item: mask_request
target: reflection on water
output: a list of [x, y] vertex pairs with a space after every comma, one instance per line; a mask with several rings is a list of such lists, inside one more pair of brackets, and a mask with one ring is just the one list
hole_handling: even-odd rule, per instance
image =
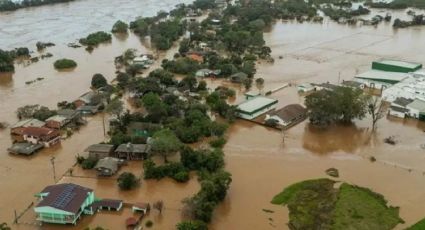
[[7, 88], [9, 88], [13, 87], [13, 73], [0, 73], [0, 89]]
[[306, 125], [304, 133], [302, 138], [303, 144], [303, 148], [314, 153], [321, 154], [336, 152], [354, 153], [357, 149], [365, 145], [370, 137], [370, 133], [368, 128], [359, 128], [354, 125], [335, 125], [330, 127], [326, 129], [322, 129], [315, 127], [311, 125]]

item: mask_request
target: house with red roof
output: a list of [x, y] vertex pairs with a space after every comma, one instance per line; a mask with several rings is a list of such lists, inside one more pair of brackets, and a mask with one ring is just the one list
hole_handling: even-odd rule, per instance
[[60, 142], [60, 132], [57, 130], [52, 129], [45, 127], [27, 127], [22, 130], [22, 134], [25, 141], [26, 141], [33, 144], [43, 144], [45, 148], [46, 147], [49, 147], [56, 144]]

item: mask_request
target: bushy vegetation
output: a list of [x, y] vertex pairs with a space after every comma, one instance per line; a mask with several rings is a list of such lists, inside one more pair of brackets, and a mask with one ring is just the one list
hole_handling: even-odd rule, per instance
[[375, 8], [379, 8], [398, 9], [405, 9], [410, 7], [422, 9], [425, 9], [425, 2], [421, 0], [395, 0], [387, 2], [381, 1], [378, 2], [368, 1], [366, 4], [371, 7]]
[[93, 158], [89, 158], [91, 157], [84, 159], [83, 159], [81, 163], [81, 167], [84, 169], [93, 169], [96, 165], [98, 161], [97, 159]]
[[215, 172], [224, 167], [224, 155], [221, 149], [205, 150], [194, 150], [189, 147], [185, 147], [181, 152], [181, 162], [184, 167], [190, 170], [203, 171]]
[[421, 230], [425, 229], [425, 219], [420, 220], [419, 222], [408, 228], [405, 230]]
[[335, 122], [341, 122], [348, 123], [355, 119], [360, 119], [364, 118], [367, 112], [367, 97], [362, 90], [345, 87], [339, 87], [333, 90], [323, 90], [315, 92], [307, 96], [305, 102], [308, 112], [309, 118], [311, 123], [318, 126], [325, 127]]
[[150, 34], [152, 43], [154, 44], [157, 49], [162, 50], [168, 50], [172, 46], [174, 41], [178, 40], [179, 37], [183, 35], [185, 27], [185, 24], [181, 22], [177, 19], [173, 20], [162, 21], [156, 24], [153, 24], [150, 29]]
[[0, 3], [0, 11], [12, 11], [23, 8], [29, 7], [40, 6], [45, 5], [59, 3], [75, 1], [73, 0], [29, 0], [19, 1], [5, 0], [1, 0]]
[[77, 63], [73, 60], [69, 59], [60, 59], [54, 62], [54, 67], [59, 70], [64, 69], [74, 68], [77, 67]]
[[111, 31], [114, 33], [127, 33], [128, 29], [128, 24], [127, 24], [124, 22], [120, 20], [116, 21], [118, 22], [115, 22], [113, 26]]
[[122, 190], [130, 190], [138, 186], [139, 182], [139, 181], [136, 176], [132, 173], [128, 172], [125, 172], [120, 174], [117, 180], [119, 188]]
[[50, 110], [48, 107], [37, 105], [25, 105], [27, 106], [19, 107], [16, 112], [18, 119], [27, 119], [34, 118], [39, 120], [44, 121], [50, 117], [55, 115], [58, 113], [54, 110]]
[[109, 42], [113, 39], [112, 38], [111, 34], [107, 33], [103, 31], [99, 31], [94, 33], [89, 34], [86, 38], [82, 38], [78, 41], [83, 45], [90, 46], [96, 46], [100, 44], [101, 43]]
[[177, 225], [177, 230], [208, 230], [207, 224], [201, 221], [193, 220], [191, 221], [184, 221], [178, 224]]
[[10, 54], [11, 53], [0, 49], [0, 72], [13, 72], [14, 70], [14, 57]]
[[105, 77], [101, 74], [97, 73], [98, 74], [94, 74], [91, 81], [91, 85], [94, 89], [98, 89], [107, 85], [107, 81]]
[[144, 171], [144, 175], [145, 179], [161, 179], [165, 177], [169, 177], [172, 178], [178, 182], [185, 182], [189, 180], [189, 171], [180, 163], [167, 163], [163, 165], [156, 166], [154, 162], [151, 160], [147, 160], [143, 162]]

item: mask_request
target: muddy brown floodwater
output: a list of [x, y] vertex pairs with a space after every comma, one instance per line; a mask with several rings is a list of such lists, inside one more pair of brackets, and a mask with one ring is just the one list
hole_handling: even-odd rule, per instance
[[[286, 186], [301, 180], [326, 176], [324, 171], [331, 166], [339, 169], [341, 179], [373, 190], [384, 195], [392, 206], [400, 206], [400, 215], [407, 223], [396, 228], [401, 229], [424, 217], [425, 187], [425, 151], [420, 146], [424, 141], [425, 124], [417, 121], [384, 118], [379, 122], [376, 134], [370, 134], [370, 120], [356, 121], [356, 126], [336, 126], [324, 131], [311, 128], [306, 121], [282, 133], [243, 121], [236, 121], [227, 133], [229, 140], [225, 147], [227, 170], [233, 174], [233, 181], [227, 198], [217, 207], [210, 229], [287, 229], [288, 215], [286, 208], [269, 204], [272, 197]], [[67, 4], [34, 8], [0, 15], [0, 44], [6, 48], [34, 43], [49, 34], [49, 40], [58, 44], [48, 49], [55, 57], [28, 66], [18, 65], [15, 75], [0, 75], [0, 121], [15, 122], [15, 109], [23, 105], [36, 103], [52, 107], [60, 100], [72, 100], [88, 90], [92, 75], [98, 72], [104, 74], [111, 81], [114, 77], [113, 58], [128, 48], [135, 48], [142, 52], [148, 51], [138, 39], [132, 35], [125, 39], [114, 38], [111, 44], [102, 45], [90, 54], [81, 49], [67, 48], [65, 44], [92, 31], [109, 28], [116, 19], [126, 20], [140, 14], [144, 15], [146, 7], [153, 7], [147, 14], [178, 3], [174, 1], [112, 1], [88, 0]], [[265, 34], [266, 42], [273, 49], [274, 64], [259, 63], [257, 76], [265, 79], [265, 91], [289, 83], [328, 81], [334, 83], [352, 78], [355, 73], [369, 69], [372, 60], [384, 57], [420, 62], [425, 62], [425, 29], [417, 27], [394, 31], [390, 24], [383, 23], [377, 27], [339, 25], [326, 19], [323, 24], [287, 22], [278, 22]], [[61, 176], [74, 164], [76, 154], [81, 153], [87, 145], [104, 140], [101, 115], [90, 118], [88, 125], [57, 147], [43, 151], [30, 158], [18, 157], [7, 154], [6, 149], [11, 143], [8, 129], [0, 132], [0, 221], [12, 222], [14, 209], [21, 211], [36, 199], [32, 195], [54, 181], [49, 157], [56, 156], [56, 173]], [[152, 181], [142, 181], [142, 187], [130, 192], [119, 192], [114, 179], [95, 179], [93, 173], [75, 168], [74, 177], [64, 176], [60, 182], [72, 182], [93, 188], [99, 198], [121, 198], [127, 202], [164, 200], [166, 209], [163, 215], [153, 214], [147, 217], [155, 222], [154, 229], [172, 229], [180, 219], [181, 200], [197, 192], [199, 188], [195, 175], [186, 185], [177, 184], [170, 180]], [[47, 225], [40, 227], [22, 224], [12, 225], [12, 229], [81, 229], [87, 226], [102, 226], [108, 229], [123, 229], [124, 220], [132, 215], [127, 207], [120, 213], [101, 212], [94, 216], [84, 216], [78, 227]], [[275, 93], [270, 96], [279, 100], [279, 106], [303, 102], [303, 98], [298, 95], [295, 87], [291, 86]], [[56, 72], [52, 66], [53, 61], [65, 57], [77, 60], [79, 66], [72, 72]], [[209, 86], [226, 85], [238, 90], [235, 102], [242, 101], [243, 89], [219, 80], [207, 80]], [[135, 162], [122, 169], [141, 175], [141, 162]], [[393, 134], [399, 142], [394, 146], [384, 144], [382, 139]], [[31, 210], [23, 216], [23, 222], [34, 222], [34, 216]], [[24, 83], [44, 76], [42, 81], [29, 85]], [[63, 23], [70, 23], [70, 29], [62, 30]], [[373, 163], [367, 159], [372, 155], [378, 160]], [[405, 11], [397, 11], [392, 14], [404, 15]], [[274, 214], [265, 212], [261, 209], [273, 210]], [[171, 57], [175, 49], [165, 55]]]

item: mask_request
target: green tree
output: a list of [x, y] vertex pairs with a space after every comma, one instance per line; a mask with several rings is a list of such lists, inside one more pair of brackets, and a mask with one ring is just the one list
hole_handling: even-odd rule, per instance
[[153, 139], [151, 147], [153, 152], [163, 157], [164, 161], [164, 162], [168, 162], [167, 157], [171, 155], [176, 153], [180, 148], [181, 147], [181, 143], [179, 139], [177, 137], [172, 131], [167, 129], [164, 129], [157, 132], [153, 135]]
[[108, 84], [106, 79], [102, 74], [98, 73], [97, 73], [93, 75], [91, 82], [91, 86], [96, 89], [102, 88], [103, 87], [107, 85]]
[[121, 114], [122, 114], [124, 107], [123, 102], [117, 98], [113, 100], [106, 106], [105, 110], [106, 112], [115, 116], [119, 119], [121, 118]]
[[54, 62], [54, 67], [59, 70], [62, 69], [67, 69], [74, 68], [78, 65], [77, 64], [74, 60], [68, 59], [60, 59]]
[[14, 59], [10, 54], [9, 52], [5, 51], [4, 51], [0, 49], [0, 72], [13, 72], [14, 70]]
[[123, 172], [125, 173], [121, 173], [117, 180], [119, 188], [123, 190], [130, 190], [134, 188], [138, 185], [139, 181], [138, 180], [134, 174], [129, 172]]
[[128, 25], [124, 22], [120, 20], [119, 20], [113, 25], [112, 30], [112, 32], [115, 33], [127, 33], [128, 27]]
[[207, 224], [201, 221], [195, 220], [191, 220], [193, 221], [184, 221], [178, 224], [177, 225], [177, 230], [208, 230]]

